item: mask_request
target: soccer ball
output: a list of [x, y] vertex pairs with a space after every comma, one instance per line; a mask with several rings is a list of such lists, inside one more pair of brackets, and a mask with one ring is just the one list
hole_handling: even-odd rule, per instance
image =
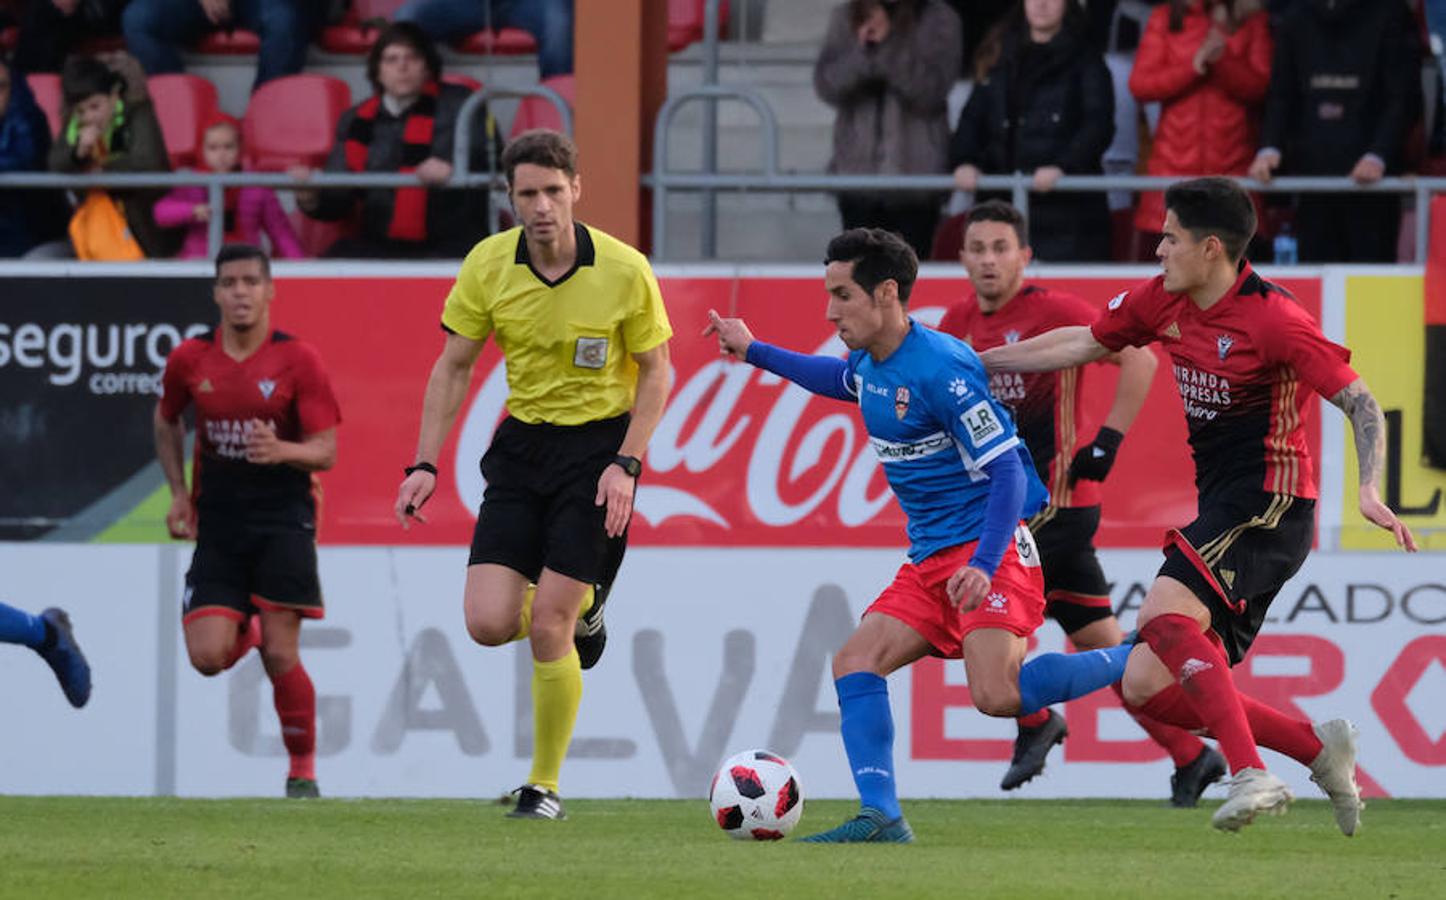
[[780, 840], [795, 827], [802, 815], [803, 797], [796, 772], [784, 758], [764, 750], [747, 750], [728, 758], [713, 779], [709, 797], [714, 819], [721, 828], [733, 838], [743, 840]]

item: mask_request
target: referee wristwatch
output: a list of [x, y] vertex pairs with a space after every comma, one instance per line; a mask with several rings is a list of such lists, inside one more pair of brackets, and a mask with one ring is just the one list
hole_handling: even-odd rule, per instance
[[636, 479], [641, 475], [643, 466], [641, 460], [636, 457], [621, 454], [617, 454], [612, 462], [619, 466], [628, 475]]

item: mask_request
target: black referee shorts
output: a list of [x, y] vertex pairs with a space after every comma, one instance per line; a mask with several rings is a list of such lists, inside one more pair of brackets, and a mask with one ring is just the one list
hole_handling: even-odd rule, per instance
[[1211, 612], [1212, 628], [1219, 636], [1231, 665], [1239, 664], [1252, 644], [1278, 591], [1302, 567], [1314, 540], [1314, 500], [1261, 492], [1203, 504], [1198, 518], [1181, 530], [1169, 532], [1165, 561], [1158, 574], [1183, 582]]
[[585, 583], [608, 585], [616, 575], [626, 548], [626, 534], [610, 539], [605, 532], [606, 507], [595, 504], [598, 481], [604, 469], [612, 463], [625, 436], [630, 417], [625, 415], [574, 426], [525, 423], [509, 416], [499, 426], [479, 466], [487, 484], [473, 536], [469, 564], [501, 564], [536, 582], [543, 567]]
[[1030, 521], [1029, 526], [1040, 552], [1047, 604], [1046, 614], [1057, 621], [1066, 634], [1071, 634], [1092, 623], [1110, 617], [1113, 613], [1109, 596], [1109, 585], [1102, 570], [1093, 541], [1101, 520], [1101, 508], [1096, 505], [1088, 507], [1048, 507]]

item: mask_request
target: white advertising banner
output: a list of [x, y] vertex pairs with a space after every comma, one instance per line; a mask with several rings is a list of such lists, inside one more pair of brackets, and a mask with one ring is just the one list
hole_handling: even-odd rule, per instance
[[[586, 674], [584, 700], [561, 788], [570, 797], [702, 797], [716, 764], [736, 750], [764, 746], [793, 760], [811, 797], [846, 797], [853, 791], [838, 735], [829, 661], [875, 594], [889, 581], [903, 554], [884, 550], [639, 548], [631, 552], [608, 608], [609, 647], [599, 666]], [[205, 678], [190, 669], [179, 631], [179, 587], [189, 553], [178, 547], [0, 544], [4, 600], [28, 608], [65, 606], [95, 670], [94, 697], [86, 710], [69, 709], [44, 664], [24, 647], [0, 647], [0, 793], [278, 795], [287, 772], [268, 683], [255, 653], [220, 677]], [[524, 782], [530, 755], [530, 662], [525, 645], [482, 649], [467, 638], [460, 619], [464, 548], [339, 548], [320, 551], [328, 615], [303, 629], [303, 658], [318, 691], [318, 775], [326, 795], [496, 797]], [[1320, 720], [1344, 715], [1361, 726], [1363, 780], [1370, 794], [1446, 798], [1446, 576], [1434, 554], [1317, 553], [1281, 594], [1251, 655], [1234, 673], [1243, 688], [1266, 702]], [[994, 797], [1015, 735], [1012, 721], [987, 719], [970, 708], [961, 663], [928, 660], [890, 679], [900, 792], [913, 797]], [[1035, 797], [1166, 797], [1171, 764], [1104, 691], [1066, 707], [1070, 736], [1041, 776], [1018, 793]], [[1115, 603], [1127, 628], [1161, 557], [1153, 551], [1105, 551]], [[1266, 761], [1305, 797], [1316, 796], [1301, 766], [1269, 754]], [[1038, 650], [1062, 649], [1059, 627], [1049, 622], [1039, 632]]]

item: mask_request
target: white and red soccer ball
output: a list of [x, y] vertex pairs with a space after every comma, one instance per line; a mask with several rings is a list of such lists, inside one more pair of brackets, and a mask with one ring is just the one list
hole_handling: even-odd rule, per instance
[[755, 749], [741, 752], [726, 760], [713, 779], [709, 797], [714, 819], [719, 826], [733, 838], [743, 840], [780, 840], [795, 827], [802, 815], [803, 797], [797, 773], [785, 759], [768, 751]]

